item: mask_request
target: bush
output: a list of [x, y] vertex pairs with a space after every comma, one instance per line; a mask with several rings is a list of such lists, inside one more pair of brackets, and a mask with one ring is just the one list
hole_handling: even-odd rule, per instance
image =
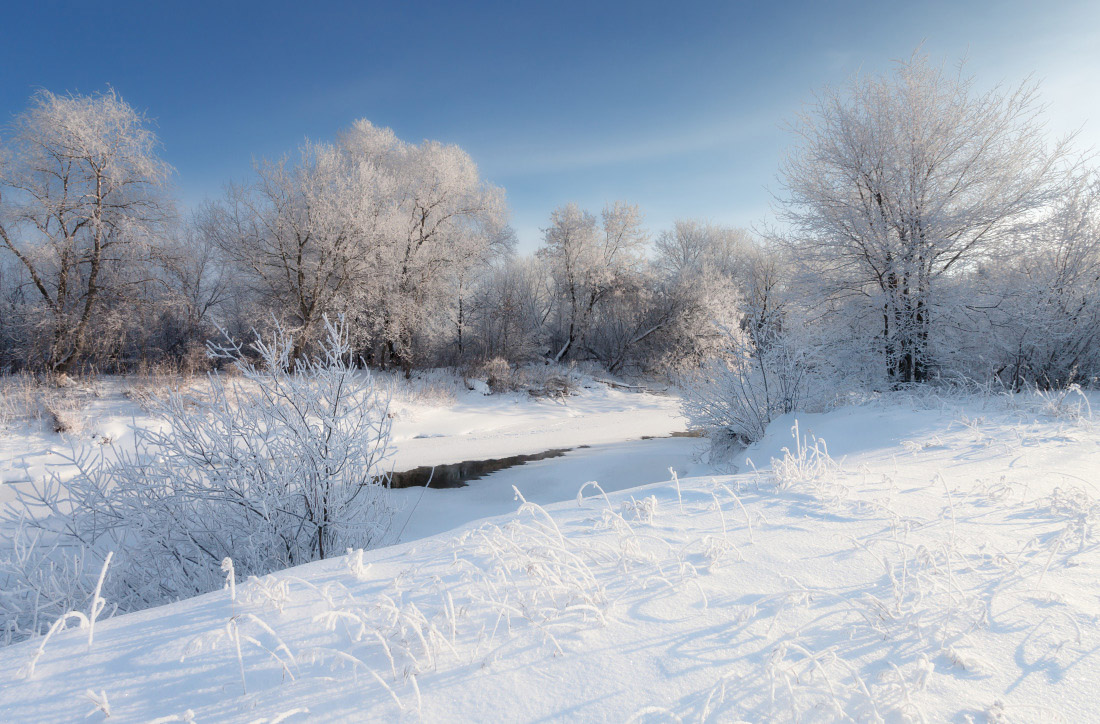
[[744, 443], [754, 442], [762, 437], [768, 424], [776, 417], [797, 410], [807, 390], [806, 367], [801, 357], [780, 334], [762, 331], [756, 335], [758, 342], [754, 342], [750, 335], [739, 329], [727, 329], [724, 353], [708, 361], [698, 370], [685, 374], [679, 383], [684, 390], [683, 410], [692, 428], [703, 428], [717, 443], [719, 438], [734, 439]]
[[517, 390], [517, 379], [509, 362], [501, 357], [496, 357], [479, 366], [473, 376], [484, 377], [491, 391], [495, 393], [511, 392]]
[[64, 483], [57, 475], [19, 494], [18, 504], [5, 522], [15, 533], [0, 564], [0, 615], [8, 640], [40, 633], [54, 620], [90, 598], [104, 559], [115, 552], [102, 596], [124, 610], [134, 610], [216, 589], [222, 585], [221, 561], [230, 557], [238, 574], [256, 575], [382, 543], [389, 529], [393, 512], [384, 490], [389, 437], [388, 399], [376, 394], [370, 374], [351, 367], [345, 326], [326, 323], [327, 335], [316, 357], [292, 359], [293, 339], [279, 328], [270, 340], [257, 339], [252, 346], [264, 367], [258, 368], [244, 358], [239, 347], [214, 348], [215, 355], [229, 357], [241, 375], [228, 385], [223, 375], [211, 374], [209, 390], [199, 396], [175, 391], [151, 405], [164, 430], [137, 429], [135, 453], [88, 453], [72, 459], [78, 474]]
[[25, 371], [9, 375], [0, 375], [0, 428], [21, 424], [41, 424], [54, 433], [79, 434], [83, 428], [83, 411], [89, 399], [98, 395], [90, 380], [76, 381], [66, 375], [33, 375]]

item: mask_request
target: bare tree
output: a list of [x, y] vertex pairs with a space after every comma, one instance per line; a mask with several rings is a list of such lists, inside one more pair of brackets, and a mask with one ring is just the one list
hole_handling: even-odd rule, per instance
[[478, 280], [471, 302], [470, 324], [476, 341], [475, 355], [485, 359], [500, 358], [515, 362], [531, 361], [544, 351], [543, 333], [554, 303], [548, 275], [538, 258], [510, 256], [487, 270]]
[[1047, 146], [1034, 84], [1025, 83], [1010, 91], [975, 92], [972, 79], [932, 66], [926, 57], [917, 54], [885, 75], [854, 78], [844, 89], [826, 89], [792, 127], [799, 144], [780, 169], [786, 193], [779, 211], [788, 228], [782, 236], [815, 286], [834, 302], [844, 299], [866, 319], [878, 317], [876, 337], [888, 376], [895, 385], [927, 380], [934, 364], [929, 339], [936, 325], [937, 284], [947, 275], [971, 268], [1004, 242], [1013, 225], [1052, 202], [1061, 192], [1069, 139]]
[[591, 213], [583, 211], [573, 204], [552, 211], [550, 226], [544, 230], [544, 244], [538, 253], [546, 262], [555, 281], [557, 301], [557, 314], [560, 330], [557, 336], [558, 350], [553, 358], [557, 361], [578, 356], [584, 345], [596, 306], [618, 287], [628, 283], [629, 277], [637, 272], [641, 261], [641, 252], [647, 237], [641, 226], [641, 215], [638, 207], [618, 202], [603, 209], [600, 222]]
[[742, 273], [748, 252], [755, 244], [747, 230], [684, 219], [677, 219], [671, 230], [662, 231], [657, 237], [654, 244], [656, 254], [654, 260], [658, 267], [671, 276], [694, 275], [706, 267], [730, 277], [737, 277]]
[[354, 164], [334, 145], [308, 142], [301, 147], [296, 165], [284, 158], [276, 162], [261, 161], [255, 165], [256, 179], [248, 186], [230, 186], [223, 201], [210, 205], [202, 212], [204, 232], [241, 273], [254, 295], [294, 333], [296, 344], [293, 357], [298, 357], [319, 329], [322, 316], [342, 312], [336, 305], [341, 296], [363, 272], [366, 262], [361, 250], [365, 240], [376, 232], [373, 222], [378, 218], [379, 195], [375, 169], [367, 164]]
[[413, 362], [414, 335], [429, 321], [434, 311], [446, 314], [447, 307], [460, 304], [463, 296], [459, 283], [467, 279], [469, 268], [489, 263], [495, 255], [509, 249], [511, 236], [506, 227], [507, 212], [503, 190], [482, 181], [475, 163], [460, 147], [427, 141], [417, 146], [397, 141], [388, 129], [379, 129], [361, 120], [342, 136], [342, 144], [354, 155], [365, 149], [386, 148], [382, 157], [392, 196], [391, 223], [370, 254], [373, 265], [368, 283], [361, 288], [360, 308], [366, 310], [375, 327], [381, 365], [392, 363], [403, 367], [407, 374]]
[[994, 366], [989, 372], [1014, 391], [1029, 383], [1045, 388], [1062, 387], [1075, 382], [1093, 383], [1100, 375], [1100, 179], [1093, 173], [1079, 176], [1071, 190], [1033, 224], [1023, 228], [992, 263], [982, 266], [966, 283], [966, 301], [957, 324], [962, 332], [959, 343], [971, 367], [983, 359]]
[[90, 96], [58, 95], [43, 90], [33, 97], [29, 108], [15, 119], [5, 148], [0, 153], [0, 241], [25, 270], [44, 313], [41, 323], [45, 344], [44, 359], [50, 369], [64, 373], [80, 358], [89, 340], [89, 331], [105, 297], [138, 280], [121, 273], [172, 211], [160, 192], [171, 170], [156, 154], [158, 142], [146, 119], [112, 91]]
[[160, 263], [167, 308], [162, 323], [163, 329], [162, 352], [179, 360], [193, 361], [198, 358], [205, 357], [206, 343], [225, 322], [218, 315], [233, 295], [234, 287], [232, 270], [226, 265], [224, 256], [209, 235], [205, 234], [196, 222], [203, 220], [201, 216], [177, 227], [165, 243]]
[[656, 239], [654, 265], [659, 271], [664, 293], [663, 305], [667, 310], [668, 324], [662, 331], [666, 368], [695, 367], [725, 348], [725, 328], [737, 324], [742, 314], [742, 303], [749, 288], [754, 282], [755, 260], [763, 254], [747, 231], [688, 220], [677, 220], [672, 229], [662, 232]]

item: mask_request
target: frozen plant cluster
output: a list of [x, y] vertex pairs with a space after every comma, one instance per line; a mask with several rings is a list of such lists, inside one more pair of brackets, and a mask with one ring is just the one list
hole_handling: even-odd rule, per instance
[[134, 610], [220, 588], [222, 561], [230, 557], [240, 575], [258, 575], [342, 553], [348, 548], [373, 548], [385, 541], [393, 513], [385, 489], [390, 423], [387, 398], [376, 393], [369, 373], [353, 368], [345, 323], [325, 321], [325, 338], [317, 355], [291, 358], [294, 340], [279, 328], [267, 339], [257, 338], [252, 347], [256, 364], [236, 344], [212, 350], [232, 361], [238, 377], [211, 374], [209, 389], [199, 396], [175, 391], [154, 403], [161, 426], [138, 429], [135, 450], [87, 451], [72, 459], [77, 471], [72, 479], [51, 478], [19, 491], [19, 498], [4, 522], [8, 555], [0, 559], [0, 613], [5, 639], [16, 639], [44, 632], [56, 619], [88, 599], [103, 561], [114, 552], [114, 561], [103, 585], [105, 596], [118, 610]]

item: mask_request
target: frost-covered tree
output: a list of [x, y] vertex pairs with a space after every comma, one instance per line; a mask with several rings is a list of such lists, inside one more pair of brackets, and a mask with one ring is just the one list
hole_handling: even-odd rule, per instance
[[546, 325], [554, 304], [550, 279], [542, 262], [538, 258], [509, 256], [488, 269], [478, 280], [472, 300], [470, 325], [475, 344], [474, 355], [483, 359], [501, 358], [513, 362], [528, 362], [545, 353], [544, 341]]
[[127, 298], [131, 286], [147, 279], [139, 268], [145, 261], [145, 250], [172, 212], [162, 192], [171, 168], [157, 156], [158, 141], [146, 118], [112, 90], [90, 96], [57, 95], [43, 89], [32, 98], [29, 108], [16, 117], [0, 149], [0, 246], [16, 259], [28, 281], [26, 299], [34, 301], [26, 319], [34, 324], [41, 357], [48, 368], [63, 373], [79, 361], [93, 337], [93, 330], [110, 301], [115, 309]]
[[616, 292], [622, 292], [637, 283], [636, 276], [642, 261], [641, 253], [647, 237], [641, 225], [641, 215], [637, 206], [617, 202], [603, 209], [600, 219], [572, 204], [555, 209], [551, 214], [550, 225], [543, 231], [543, 245], [538, 254], [545, 261], [554, 281], [557, 325], [553, 340], [556, 346], [555, 361], [583, 357], [597, 306]]
[[1071, 189], [1049, 211], [1019, 231], [996, 259], [983, 266], [967, 280], [960, 297], [965, 294], [957, 324], [961, 331], [956, 342], [968, 357], [960, 363], [971, 366], [975, 375], [991, 374], [1011, 389], [1018, 390], [1024, 385], [1063, 387], [1074, 382], [1093, 383], [1100, 377], [1100, 181], [1094, 173], [1079, 176]]
[[707, 430], [720, 451], [731, 439], [742, 442], [758, 440], [774, 417], [797, 409], [809, 393], [810, 368], [804, 316], [795, 314], [787, 289], [788, 264], [781, 253], [756, 241], [746, 232], [680, 221], [672, 232], [663, 236], [659, 245], [661, 265], [675, 270], [684, 310], [678, 346], [685, 361], [676, 366], [684, 393], [683, 411], [694, 426]]
[[1015, 225], [1049, 205], [1062, 193], [1068, 139], [1048, 145], [1034, 84], [979, 93], [970, 78], [933, 66], [925, 56], [915, 55], [884, 75], [856, 77], [841, 89], [826, 88], [792, 126], [798, 144], [782, 165], [781, 177], [786, 193], [779, 213], [786, 226], [782, 237], [803, 267], [805, 280], [821, 293], [820, 305], [845, 311], [850, 341], [873, 340], [889, 380], [896, 385], [928, 380], [937, 362], [932, 353], [942, 298], [937, 294], [945, 277], [971, 270], [1006, 242]]
[[208, 208], [204, 227], [250, 288], [253, 297], [291, 326], [304, 350], [325, 314], [346, 313], [354, 328], [353, 341], [379, 365], [398, 364], [408, 369], [413, 363], [415, 338], [462, 301], [461, 283], [468, 280], [470, 269], [488, 263], [496, 252], [509, 246], [503, 191], [482, 181], [473, 160], [458, 147], [429, 142], [418, 145], [401, 142], [391, 131], [360, 120], [331, 144], [306, 142], [294, 164], [287, 160], [257, 163], [255, 180], [247, 186], [230, 188], [225, 200]]
[[365, 272], [368, 263], [363, 250], [381, 233], [376, 224], [390, 200], [376, 168], [368, 163], [353, 163], [339, 147], [331, 144], [306, 142], [300, 149], [296, 163], [285, 157], [276, 162], [262, 161], [255, 164], [255, 179], [246, 186], [229, 186], [224, 200], [207, 206], [201, 215], [204, 232], [240, 274], [240, 279], [262, 306], [293, 331], [298, 347], [293, 354], [297, 357], [319, 331], [323, 315], [340, 313], [339, 300]]
[[372, 325], [377, 360], [382, 364], [396, 363], [407, 370], [414, 362], [414, 339], [436, 313], [461, 304], [470, 268], [487, 264], [498, 253], [508, 249], [511, 237], [506, 227], [507, 211], [502, 190], [483, 181], [473, 160], [460, 147], [428, 141], [418, 145], [401, 142], [387, 129], [381, 129], [361, 120], [341, 136], [340, 145], [354, 163], [362, 163], [365, 156], [381, 166], [390, 198], [388, 225], [369, 250], [370, 273], [357, 288], [359, 317]]
[[233, 271], [212, 239], [193, 220], [175, 227], [164, 242], [158, 271], [162, 289], [163, 310], [159, 326], [160, 351], [168, 357], [195, 367], [205, 358], [206, 342], [217, 336], [219, 325], [224, 329], [227, 322], [226, 306], [232, 300], [235, 290]]
[[742, 313], [743, 292], [751, 277], [752, 260], [759, 254], [759, 249], [748, 233], [743, 230], [689, 220], [677, 220], [671, 230], [664, 231], [656, 238], [653, 264], [658, 272], [663, 299], [658, 302], [665, 308], [669, 320], [661, 335], [668, 366], [674, 368], [697, 366], [724, 345], [725, 336], [721, 330], [738, 322]]
[[746, 253], [754, 243], [749, 233], [745, 230], [691, 220], [679, 219], [674, 222], [673, 228], [662, 232], [656, 237], [654, 245], [655, 254], [654, 263], [670, 276], [682, 276], [712, 271], [732, 278], [740, 275], [746, 262]]
[[[440, 358], [460, 363], [484, 357], [484, 350], [480, 348], [478, 334], [479, 318], [483, 316], [480, 305], [497, 306], [499, 311], [509, 303], [504, 300], [495, 300], [485, 294], [499, 271], [513, 261], [514, 233], [510, 227], [503, 227], [499, 233], [501, 237], [482, 249], [482, 255], [467, 259], [465, 263], [451, 265], [449, 279], [443, 281], [448, 289], [443, 306], [444, 315], [448, 323], [441, 337], [445, 340], [444, 349], [450, 350]], [[517, 320], [505, 320], [505, 324], [521, 322]], [[500, 289], [505, 293], [516, 290]]]

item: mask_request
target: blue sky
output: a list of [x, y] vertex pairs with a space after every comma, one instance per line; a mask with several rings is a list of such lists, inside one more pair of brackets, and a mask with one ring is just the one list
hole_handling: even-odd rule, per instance
[[226, 180], [247, 178], [252, 158], [280, 156], [308, 137], [325, 139], [360, 116], [393, 129], [405, 140], [435, 139], [459, 144], [473, 156], [487, 179], [506, 188], [522, 250], [533, 249], [552, 207], [572, 200], [597, 211], [605, 202], [620, 199], [640, 204], [652, 229], [666, 228], [678, 216], [749, 226], [764, 219], [778, 163], [790, 140], [782, 126], [822, 84], [841, 82], [857, 70], [878, 71], [921, 44], [933, 57], [953, 62], [968, 54], [970, 71], [985, 85], [1021, 79], [1030, 72], [1042, 81], [1053, 133], [1083, 127], [1082, 145], [1100, 144], [1100, 2], [809, 2], [803, 3], [635, 2], [368, 3], [191, 2], [11, 3], [0, 12], [0, 117], [17, 113], [34, 90], [92, 92], [110, 85], [156, 120], [166, 159], [176, 168], [176, 194], [185, 207], [219, 193]]

